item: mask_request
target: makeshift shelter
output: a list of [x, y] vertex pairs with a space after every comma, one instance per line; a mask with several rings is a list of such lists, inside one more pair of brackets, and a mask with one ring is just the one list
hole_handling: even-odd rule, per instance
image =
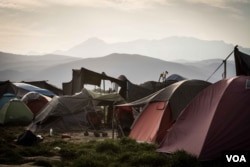
[[57, 96], [53, 97], [51, 101], [38, 113], [33, 121], [28, 127], [28, 129], [34, 132], [43, 131], [48, 131], [48, 133], [50, 128], [51, 128], [56, 132], [60, 132], [77, 131], [82, 130], [86, 128], [88, 121], [87, 123], [86, 114], [89, 112], [95, 112], [95, 111], [91, 96], [89, 95], [87, 90], [83, 88], [82, 92], [72, 96]]
[[153, 142], [160, 143], [167, 132], [167, 129], [171, 127], [171, 126], [178, 116], [179, 114], [186, 106], [199, 92], [211, 84], [207, 82], [199, 80], [183, 80], [185, 81], [180, 81], [173, 84], [151, 95], [137, 101], [119, 106], [136, 106], [145, 105], [141, 113], [135, 121], [131, 129], [129, 136], [130, 137], [138, 141], [149, 142]]
[[123, 88], [124, 84], [121, 80], [108, 76], [103, 72], [104, 73], [99, 73], [89, 70], [85, 68], [80, 68], [82, 69], [73, 69], [72, 72], [72, 79], [70, 82], [64, 83], [62, 84], [63, 90], [63, 94], [66, 95], [71, 95], [81, 91], [84, 87], [85, 84], [89, 84], [99, 86], [101, 85], [101, 81], [104, 80], [108, 80], [115, 83]]
[[236, 71], [236, 75], [245, 75], [250, 76], [250, 55], [247, 54], [239, 51], [239, 50], [236, 45], [236, 47], [234, 49], [234, 55], [235, 65]]
[[101, 110], [101, 115], [103, 115], [102, 120], [103, 118], [104, 123], [108, 125], [109, 126], [111, 126], [112, 122], [113, 110], [113, 105], [119, 103], [125, 103], [124, 97], [123, 99], [118, 93], [99, 93], [94, 91], [88, 90], [87, 90], [90, 95], [92, 98], [94, 106], [96, 106], [96, 110], [97, 110], [97, 106], [102, 106], [103, 108], [102, 112]]
[[4, 105], [0, 111], [0, 124], [28, 124], [32, 121], [33, 117], [33, 114], [27, 106], [21, 101], [17, 99], [13, 99]]
[[132, 102], [142, 98], [151, 94], [176, 82], [178, 81], [171, 80], [164, 82], [162, 82], [148, 81], [142, 84], [138, 85], [131, 83], [124, 75], [120, 75], [122, 76], [119, 76], [119, 79], [124, 82], [126, 86], [125, 87], [121, 87], [121, 89], [119, 92], [120, 95], [128, 102]]
[[0, 99], [0, 110], [4, 105], [5, 104], [11, 100], [12, 99], [18, 98], [13, 94], [11, 93], [7, 93], [3, 94], [3, 95]]
[[26, 94], [22, 97], [21, 101], [23, 101], [29, 108], [33, 113], [35, 116], [51, 99], [52, 98], [43, 95], [39, 93], [35, 92], [30, 92]]
[[80, 68], [82, 69], [73, 69], [72, 72], [72, 79], [70, 82], [64, 83], [62, 84], [63, 90], [63, 94], [66, 95], [71, 95], [80, 91], [83, 89], [85, 84], [95, 85], [96, 86], [101, 86], [101, 82], [107, 80], [115, 84], [117, 88], [120, 87], [119, 93], [126, 101], [130, 102], [139, 99], [148, 95], [166, 86], [171, 84], [176, 81], [168, 81], [165, 83], [155, 82], [151, 82], [139, 85], [134, 84], [129, 81], [124, 75], [119, 76], [118, 78], [114, 78], [107, 75], [103, 72], [99, 73], [89, 70], [85, 68]]
[[87, 90], [89, 95], [90, 95], [93, 100], [94, 104], [98, 106], [104, 105], [102, 106], [109, 105], [110, 105], [114, 103], [120, 102], [124, 102], [124, 98], [123, 98], [117, 93], [99, 93], [94, 91], [88, 90]]
[[239, 76], [219, 81], [203, 90], [182, 112], [164, 139], [157, 152], [172, 153], [178, 150], [184, 150], [196, 156], [201, 160], [212, 160], [220, 157], [223, 151], [250, 150], [250, 128], [249, 124], [250, 116], [250, 105], [249, 101], [250, 97], [250, 76]]

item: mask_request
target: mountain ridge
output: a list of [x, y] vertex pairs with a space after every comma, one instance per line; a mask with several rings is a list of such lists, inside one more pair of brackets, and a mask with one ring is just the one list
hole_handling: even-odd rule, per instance
[[[72, 78], [72, 69], [86, 68], [99, 73], [104, 72], [108, 75], [116, 78], [124, 74], [129, 80], [136, 84], [139, 84], [151, 80], [158, 81], [160, 73], [167, 70], [170, 74], [178, 74], [189, 79], [195, 79], [206, 80], [230, 53], [233, 51], [234, 47], [232, 44], [226, 44], [222, 41], [206, 41], [193, 38], [173, 37], [171, 38], [164, 38], [161, 40], [136, 40], [132, 42], [115, 43], [109, 44], [104, 41], [97, 38], [90, 39], [76, 46], [81, 49], [82, 45], [88, 45], [89, 55], [95, 52], [99, 54], [99, 57], [87, 57], [87, 58], [64, 55], [49, 54], [36, 56], [29, 56], [0, 52], [0, 80], [12, 80], [16, 81], [21, 80], [47, 80], [58, 87], [62, 87], [62, 82], [69, 82]], [[235, 67], [232, 55], [227, 62], [228, 76], [232, 76], [235, 75]], [[222, 78], [223, 68], [219, 68], [221, 69], [208, 81], [215, 82]], [[156, 53], [159, 55], [172, 55], [177, 61], [170, 60], [163, 57], [155, 57], [148, 53]], [[105, 47], [110, 45], [115, 46], [116, 51], [106, 55], [107, 48]], [[204, 57], [194, 59], [188, 58], [190, 57], [205, 54], [205, 53], [211, 55], [208, 59], [203, 59]], [[239, 47], [239, 50], [247, 54], [250, 54], [250, 49]], [[149, 54], [134, 53], [138, 48]], [[167, 44], [172, 45], [168, 47], [168, 53], [166, 53], [162, 50]], [[131, 53], [125, 53], [124, 45], [129, 48]], [[185, 45], [190, 47], [189, 51], [181, 48]], [[87, 55], [86, 52], [81, 52], [81, 55]], [[177, 57], [181, 55], [187, 55], [184, 57]]]
[[[95, 57], [100, 57], [114, 53], [138, 54], [156, 58], [167, 61], [175, 61], [179, 59], [190, 60], [192, 61], [209, 59], [218, 58], [224, 59], [234, 48], [234, 44], [228, 44], [221, 40], [203, 40], [191, 37], [178, 37], [174, 36], [172, 37], [167, 37], [160, 39], [155, 39], [151, 40], [141, 39], [125, 42], [108, 43], [103, 40], [96, 38], [91, 38], [65, 51], [58, 51], [53, 53], [59, 53], [63, 55], [67, 55], [71, 56], [84, 58]], [[238, 47], [246, 52], [250, 53], [250, 48]]]
[[[79, 69], [83, 67], [88, 69], [99, 73], [104, 72], [108, 75], [117, 78], [121, 75], [125, 75], [130, 81], [136, 84], [140, 84], [149, 81], [158, 81], [161, 72], [168, 70], [169, 74], [168, 76], [172, 74], [178, 74], [186, 78], [191, 79], [195, 79], [206, 80], [222, 61], [221, 59], [213, 60], [215, 59], [196, 62], [182, 63], [167, 61], [142, 55], [134, 54], [128, 54], [115, 53], [97, 58], [91, 58], [72, 60], [68, 62], [61, 63], [57, 62], [51, 64], [43, 68], [37, 69], [38, 64], [30, 65], [33, 63], [33, 59], [28, 66], [23, 65], [21, 70], [19, 62], [15, 60], [11, 63], [12, 67], [7, 63], [0, 67], [0, 80], [23, 81], [27, 81], [48, 80], [51, 84], [55, 85], [60, 88], [63, 82], [67, 82], [71, 81], [72, 77], [72, 69]], [[235, 62], [229, 61], [227, 67], [228, 65], [228, 76], [233, 74], [235, 70], [234, 63]], [[210, 80], [213, 82], [221, 79], [221, 74], [223, 69], [219, 69], [221, 70]], [[39, 60], [37, 63], [40, 64]], [[29, 64], [29, 62], [25, 63]]]

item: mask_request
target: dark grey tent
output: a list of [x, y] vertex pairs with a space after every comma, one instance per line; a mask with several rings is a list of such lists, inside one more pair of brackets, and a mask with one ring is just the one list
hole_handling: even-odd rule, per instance
[[48, 131], [51, 127], [54, 131], [61, 132], [74, 131], [81, 130], [86, 127], [87, 123], [86, 114], [89, 112], [95, 112], [94, 106], [92, 101], [92, 97], [89, 95], [87, 90], [83, 88], [82, 92], [72, 96], [59, 96], [61, 97], [56, 96], [39, 112], [33, 121], [29, 126], [28, 129], [34, 132], [43, 131]]
[[52, 99], [37, 115], [31, 125], [30, 124], [28, 129], [32, 130], [33, 132], [40, 131], [49, 131], [50, 127], [55, 131], [62, 132], [73, 131], [77, 131], [82, 130], [88, 128], [89, 124], [87, 117], [88, 113], [93, 112], [91, 113], [96, 113], [95, 109], [97, 105], [110, 105], [114, 103], [119, 101], [123, 101], [123, 98], [118, 94], [104, 94], [96, 93], [92, 91], [86, 89], [82, 89], [82, 91], [72, 96], [69, 95], [65, 96], [57, 96]]

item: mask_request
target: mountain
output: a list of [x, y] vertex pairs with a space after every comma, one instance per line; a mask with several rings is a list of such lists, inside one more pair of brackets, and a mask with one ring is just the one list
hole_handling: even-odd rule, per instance
[[[79, 69], [83, 67], [100, 73], [104, 72], [108, 75], [116, 78], [124, 74], [130, 81], [136, 84], [140, 84], [149, 81], [158, 81], [161, 72], [168, 70], [169, 74], [178, 74], [189, 79], [197, 79], [206, 80], [219, 65], [223, 61], [219, 59], [184, 63], [172, 62], [141, 55], [135, 54], [124, 54], [114, 53], [103, 57], [82, 59], [69, 57], [53, 56], [27, 56], [15, 55], [7, 60], [3, 60], [7, 63], [1, 65], [0, 70], [0, 81], [6, 80], [17, 81], [23, 81], [48, 80], [48, 82], [62, 88], [62, 82], [69, 82], [72, 78], [72, 69]], [[234, 62], [228, 61], [227, 68], [228, 66], [228, 76], [235, 74]], [[223, 68], [222, 68], [208, 81], [214, 82], [221, 79]], [[51, 62], [45, 66], [45, 62]], [[1, 54], [0, 57], [2, 60]], [[62, 58], [62, 60], [58, 59]]]
[[[58, 51], [54, 53], [56, 54], [67, 55], [71, 56], [84, 58], [95, 57], [100, 57], [114, 53], [138, 54], [152, 57], [160, 59], [167, 61], [175, 61], [180, 59], [188, 61], [196, 61], [210, 59], [225, 59], [230, 52], [234, 49], [234, 44], [228, 44], [222, 41], [210, 41], [202, 40], [194, 38], [186, 37], [170, 37], [157, 40], [138, 40], [126, 42], [111, 43], [107, 43], [102, 40], [97, 38], [93, 38], [89, 39], [74, 47], [66, 51]], [[240, 47], [240, 49], [250, 53], [250, 49]]]
[[8, 70], [20, 72], [31, 71], [40, 71], [55, 65], [61, 64], [77, 60], [81, 59], [79, 58], [73, 57], [60, 55], [50, 54], [43, 55], [37, 56], [31, 56], [14, 54], [2, 52], [0, 52], [0, 71]]

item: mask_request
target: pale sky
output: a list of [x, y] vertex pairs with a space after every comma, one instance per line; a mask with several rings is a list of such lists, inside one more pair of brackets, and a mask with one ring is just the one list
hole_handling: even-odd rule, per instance
[[241, 46], [250, 48], [250, 0], [0, 0], [0, 51], [13, 53], [24, 54], [32, 52], [45, 53], [53, 52], [57, 50], [66, 50], [90, 38], [95, 37], [99, 38], [109, 43], [118, 42], [124, 42], [133, 40], [144, 39], [153, 40], [173, 36], [179, 36], [192, 37], [207, 40], [220, 40], [230, 44], [237, 44]]

